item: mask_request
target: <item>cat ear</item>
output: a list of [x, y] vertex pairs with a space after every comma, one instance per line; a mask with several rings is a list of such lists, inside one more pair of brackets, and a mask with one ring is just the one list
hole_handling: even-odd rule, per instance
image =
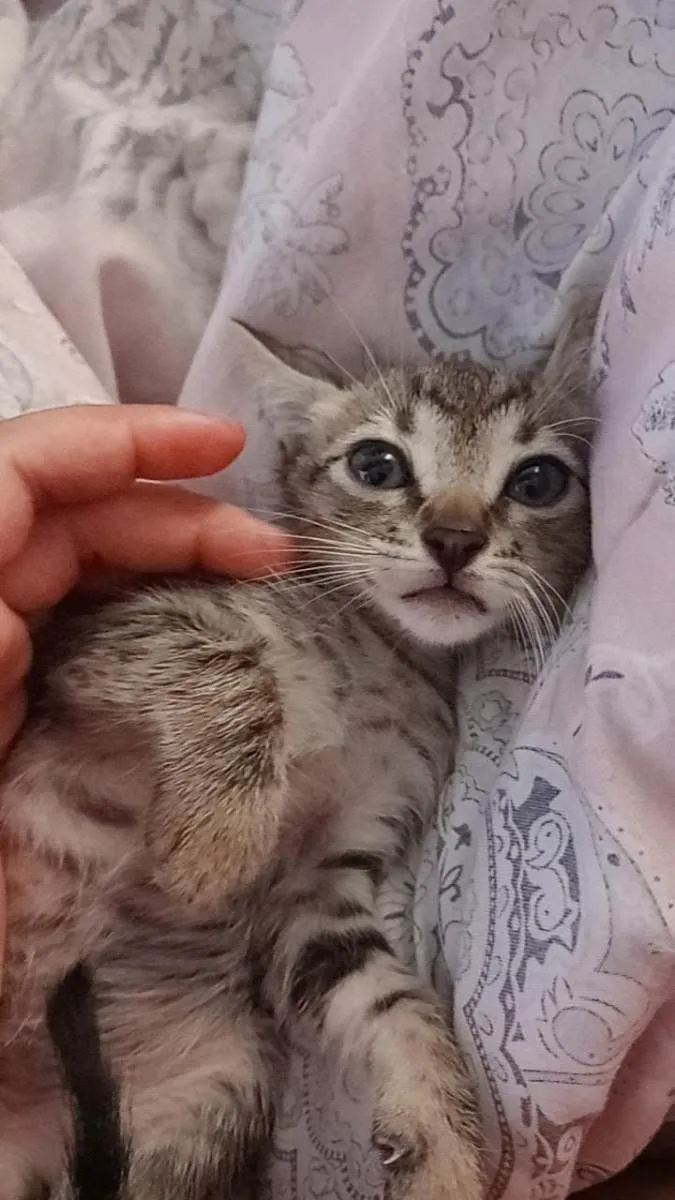
[[324, 352], [314, 347], [300, 344], [291, 346], [282, 343], [271, 335], [251, 330], [242, 325], [269, 350], [275, 357], [295, 371], [310, 378], [329, 383], [340, 390], [346, 388], [353, 379], [338, 363]]
[[560, 325], [553, 350], [543, 370], [542, 380], [559, 394], [566, 392], [572, 395], [588, 394], [590, 383], [590, 362], [601, 298], [597, 293], [586, 293], [579, 297], [568, 297], [569, 306]]
[[228, 365], [228, 384], [237, 391], [239, 397], [249, 397], [257, 410], [268, 420], [279, 426], [280, 431], [291, 435], [301, 433], [309, 428], [312, 410], [320, 398], [335, 388], [335, 379], [331, 378], [321, 353], [305, 347], [286, 347], [269, 335], [253, 331], [240, 321], [230, 320], [224, 348]]

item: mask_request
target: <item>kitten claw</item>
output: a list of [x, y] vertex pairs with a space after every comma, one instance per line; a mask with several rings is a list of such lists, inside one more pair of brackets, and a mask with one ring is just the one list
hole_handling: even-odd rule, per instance
[[376, 1147], [381, 1157], [381, 1163], [384, 1168], [389, 1168], [404, 1159], [410, 1155], [410, 1147], [400, 1142], [396, 1142], [389, 1138], [379, 1137], [375, 1136], [373, 1140]]

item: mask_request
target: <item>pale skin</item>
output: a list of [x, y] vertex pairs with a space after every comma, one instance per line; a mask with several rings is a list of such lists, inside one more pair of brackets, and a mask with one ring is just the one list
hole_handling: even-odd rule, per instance
[[[25, 712], [24, 684], [31, 662], [30, 620], [46, 612], [78, 586], [104, 586], [120, 575], [202, 569], [248, 578], [285, 569], [292, 557], [292, 545], [284, 535], [233, 507], [196, 495], [169, 482], [212, 475], [228, 466], [244, 447], [244, 433], [240, 426], [163, 406], [110, 407], [76, 407], [22, 416], [0, 423], [0, 759], [9, 748], [21, 725]], [[0, 964], [4, 917], [0, 875]]]

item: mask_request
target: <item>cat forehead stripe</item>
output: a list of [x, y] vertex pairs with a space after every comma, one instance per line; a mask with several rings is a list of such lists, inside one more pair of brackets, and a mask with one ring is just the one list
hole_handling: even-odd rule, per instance
[[[394, 371], [380, 379], [374, 378], [371, 382], [372, 392], [381, 400], [385, 400], [389, 414], [393, 417], [396, 429], [404, 435], [412, 434], [420, 407], [424, 406], [436, 412], [442, 418], [479, 430], [481, 420], [494, 416], [515, 402], [527, 407], [533, 396], [533, 387], [529, 377], [518, 377], [477, 364], [461, 360], [443, 363], [433, 367]], [[536, 424], [533, 414], [523, 425], [523, 442], [532, 438]]]

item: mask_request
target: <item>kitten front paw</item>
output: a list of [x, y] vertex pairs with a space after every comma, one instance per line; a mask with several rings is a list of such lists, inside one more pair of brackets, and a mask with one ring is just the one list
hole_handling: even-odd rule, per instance
[[408, 1122], [402, 1118], [386, 1130], [382, 1128], [376, 1130], [373, 1140], [380, 1153], [385, 1175], [385, 1200], [482, 1200], [483, 1189], [475, 1140], [461, 1129], [457, 1130], [449, 1121], [441, 1119], [434, 1128], [422, 1128], [416, 1121]]
[[271, 863], [278, 845], [283, 799], [282, 790], [269, 788], [268, 792], [251, 797], [230, 795], [222, 804], [195, 814], [195, 820], [178, 829], [170, 822], [150, 818], [146, 831], [146, 844], [150, 852], [152, 877], [157, 886], [181, 905], [204, 910], [218, 909], [228, 898], [253, 884]]

